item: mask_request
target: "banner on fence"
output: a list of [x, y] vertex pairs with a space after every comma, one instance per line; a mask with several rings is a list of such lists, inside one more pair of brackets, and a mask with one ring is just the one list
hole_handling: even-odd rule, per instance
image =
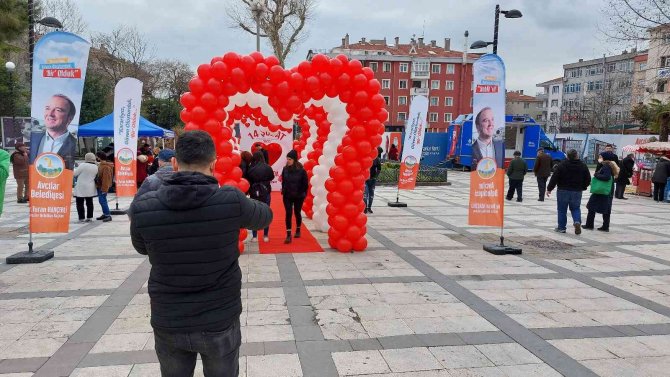
[[473, 65], [474, 85], [473, 112], [475, 116], [472, 139], [472, 152], [473, 160], [470, 184], [469, 215], [468, 220], [469, 225], [502, 226], [504, 215], [504, 202], [503, 198], [505, 173], [504, 169], [505, 95], [505, 69], [503, 61], [496, 54], [486, 54], [478, 59]]
[[143, 83], [139, 80], [127, 77], [120, 80], [115, 87], [114, 102], [114, 136], [116, 193], [118, 197], [127, 196], [134, 196], [137, 191], [137, 146], [142, 90]]
[[49, 33], [40, 38], [34, 49], [34, 60], [32, 78], [31, 116], [33, 120], [30, 135], [30, 167], [29, 171], [30, 205], [30, 230], [36, 233], [66, 233], [69, 229], [70, 214], [78, 127], [80, 114], [79, 110], [83, 93], [84, 82], [90, 46], [89, 42], [74, 34], [59, 31]]
[[409, 116], [406, 122], [405, 131], [405, 136], [403, 144], [402, 154], [398, 185], [399, 189], [408, 190], [413, 190], [415, 186], [419, 168], [426, 126], [428, 106], [428, 99], [424, 96], [417, 95], [412, 99], [410, 107]]

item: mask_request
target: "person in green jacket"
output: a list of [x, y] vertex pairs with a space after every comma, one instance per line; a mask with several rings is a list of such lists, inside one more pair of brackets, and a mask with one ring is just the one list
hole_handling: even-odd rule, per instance
[[509, 178], [509, 188], [506, 197], [507, 200], [512, 200], [514, 194], [514, 190], [516, 190], [517, 198], [517, 202], [522, 202], [523, 181], [528, 169], [527, 164], [521, 157], [521, 152], [515, 150], [513, 160], [511, 161], [509, 166], [507, 170], [507, 175]]
[[7, 181], [9, 174], [10, 157], [9, 153], [4, 150], [0, 148], [0, 215], [2, 215], [5, 192], [6, 181]]

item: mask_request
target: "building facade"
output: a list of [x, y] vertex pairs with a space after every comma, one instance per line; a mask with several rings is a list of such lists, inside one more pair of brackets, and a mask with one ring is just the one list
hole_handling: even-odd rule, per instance
[[632, 97], [632, 104], [631, 108], [633, 108], [639, 104], [647, 103], [650, 98], [648, 91], [652, 89], [647, 87], [647, 78], [646, 80], [648, 61], [648, 53], [639, 53], [634, 59]]
[[511, 115], [521, 115], [530, 117], [540, 123], [543, 123], [543, 105], [544, 101], [535, 97], [526, 95], [523, 93], [523, 89], [518, 91], [510, 91], [506, 92], [506, 114]]
[[670, 24], [666, 24], [650, 29], [649, 30], [649, 45], [647, 61], [645, 73], [645, 93], [644, 103], [649, 103], [653, 98], [667, 103], [670, 99]]
[[560, 132], [561, 115], [561, 111], [563, 100], [563, 77], [559, 77], [536, 85], [538, 87], [543, 89], [542, 93], [538, 94], [537, 98], [543, 101], [542, 106], [542, 119], [546, 125], [546, 130], [552, 132]]
[[609, 129], [614, 129], [623, 125], [632, 123], [631, 113], [634, 58], [638, 55], [636, 51], [623, 51], [621, 55], [609, 56], [585, 61], [581, 58], [577, 63], [564, 64], [563, 92], [561, 113], [562, 117], [561, 130], [565, 132], [605, 132]]
[[372, 70], [381, 85], [381, 93], [384, 97], [389, 117], [386, 123], [387, 130], [403, 130], [408, 115], [410, 103], [413, 96], [418, 95], [426, 96], [429, 101], [427, 132], [446, 132], [450, 122], [461, 114], [468, 114], [472, 112], [472, 83], [473, 79], [472, 64], [480, 55], [451, 50], [450, 39], [446, 37], [443, 45], [439, 46], [435, 40], [425, 43], [423, 38], [411, 39], [409, 44], [401, 44], [397, 36], [393, 45], [388, 45], [386, 39], [369, 41], [364, 37], [357, 43], [350, 44], [348, 33], [342, 40], [341, 45], [326, 51], [310, 50], [306, 59], [311, 59], [315, 54], [322, 53], [331, 57], [343, 54], [352, 59], [357, 59]]

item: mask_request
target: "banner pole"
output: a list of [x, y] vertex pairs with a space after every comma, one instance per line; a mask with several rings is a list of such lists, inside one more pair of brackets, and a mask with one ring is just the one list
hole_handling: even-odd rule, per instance
[[400, 175], [401, 171], [399, 168], [398, 173], [398, 179], [397, 188], [396, 201], [394, 202], [388, 202], [387, 205], [391, 207], [400, 208], [402, 208], [407, 207], [407, 203], [401, 202], [399, 202], [400, 180]]

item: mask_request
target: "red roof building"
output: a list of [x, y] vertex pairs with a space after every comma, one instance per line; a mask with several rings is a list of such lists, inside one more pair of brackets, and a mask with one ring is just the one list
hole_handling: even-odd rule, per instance
[[411, 98], [416, 95], [425, 95], [429, 101], [427, 132], [446, 132], [450, 121], [462, 114], [472, 113], [472, 83], [473, 79], [472, 64], [480, 55], [451, 50], [449, 38], [445, 38], [443, 45], [438, 46], [435, 40], [425, 44], [423, 38], [411, 39], [409, 44], [400, 44], [399, 38], [395, 37], [395, 44], [388, 45], [386, 39], [368, 41], [364, 37], [357, 43], [349, 44], [349, 35], [345, 35], [341, 45], [326, 51], [309, 50], [307, 60], [319, 52], [332, 57], [343, 54], [352, 59], [356, 59], [373, 70], [382, 87], [381, 92], [386, 101], [389, 118], [386, 124], [388, 131], [395, 131], [403, 128], [408, 115]]

